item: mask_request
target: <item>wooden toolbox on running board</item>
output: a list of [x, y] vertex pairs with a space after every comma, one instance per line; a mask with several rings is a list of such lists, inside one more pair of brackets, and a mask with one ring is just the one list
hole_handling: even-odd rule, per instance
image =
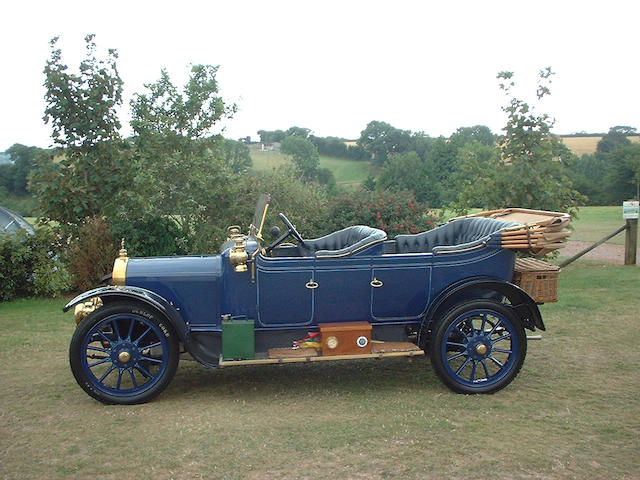
[[318, 323], [321, 332], [322, 350], [322, 356], [361, 354], [371, 354], [371, 324], [364, 322]]

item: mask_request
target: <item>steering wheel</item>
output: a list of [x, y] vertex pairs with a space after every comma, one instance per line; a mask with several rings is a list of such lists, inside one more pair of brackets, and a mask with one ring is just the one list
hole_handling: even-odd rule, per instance
[[300, 234], [289, 220], [283, 213], [279, 213], [279, 216], [287, 228], [287, 231], [284, 233], [265, 249], [265, 252], [268, 253], [283, 242], [287, 238], [291, 235], [297, 239], [299, 243], [303, 246], [305, 245], [304, 241]]

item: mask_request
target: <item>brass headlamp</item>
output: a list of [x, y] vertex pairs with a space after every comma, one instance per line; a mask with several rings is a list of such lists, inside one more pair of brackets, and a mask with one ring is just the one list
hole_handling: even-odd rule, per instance
[[229, 254], [230, 261], [234, 268], [235, 272], [243, 272], [247, 271], [247, 267], [248, 255], [246, 251], [245, 236], [232, 236], [231, 240], [235, 241], [235, 245]]

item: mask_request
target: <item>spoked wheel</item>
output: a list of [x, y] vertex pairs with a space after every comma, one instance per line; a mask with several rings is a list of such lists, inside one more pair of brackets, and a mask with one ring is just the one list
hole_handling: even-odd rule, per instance
[[138, 305], [118, 303], [100, 308], [85, 318], [77, 327], [72, 338], [69, 352], [72, 371], [79, 385], [91, 396], [105, 404], [134, 404], [147, 402], [163, 391], [171, 380], [177, 368], [179, 353], [178, 341], [171, 325], [154, 311]]
[[448, 387], [459, 393], [491, 393], [502, 389], [514, 379], [523, 364], [526, 353], [526, 336], [520, 320], [509, 307], [493, 301], [478, 300], [456, 306], [445, 315], [434, 328], [430, 346], [431, 361], [437, 374]]

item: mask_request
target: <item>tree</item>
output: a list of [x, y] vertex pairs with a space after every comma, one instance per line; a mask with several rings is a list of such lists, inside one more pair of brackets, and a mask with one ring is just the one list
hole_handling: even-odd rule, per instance
[[488, 127], [481, 125], [476, 125], [472, 127], [461, 127], [457, 129], [455, 133], [451, 135], [450, 140], [453, 143], [460, 146], [470, 142], [475, 141], [487, 146], [494, 146], [496, 137], [495, 136]]
[[281, 150], [283, 154], [291, 155], [293, 161], [296, 167], [297, 172], [304, 178], [310, 180], [316, 177], [319, 165], [319, 154], [314, 144], [308, 139], [297, 136], [289, 136], [284, 138], [281, 144]]
[[211, 136], [213, 127], [223, 118], [230, 118], [236, 110], [235, 105], [227, 105], [218, 94], [217, 66], [205, 65], [193, 65], [188, 80], [181, 91], [172, 83], [167, 72], [162, 69], [160, 78], [157, 82], [145, 85], [147, 92], [135, 95], [131, 102], [132, 110], [131, 124], [135, 132], [134, 141], [137, 162], [140, 166], [137, 178], [139, 185], [139, 201], [143, 202], [143, 210], [157, 216], [168, 215], [181, 227], [187, 238], [189, 251], [207, 249], [205, 230], [219, 219], [230, 201], [230, 171], [225, 163], [221, 136]]
[[0, 185], [5, 186], [8, 191], [16, 195], [28, 195], [28, 182], [30, 174], [36, 170], [40, 164], [50, 161], [50, 152], [44, 149], [34, 146], [30, 147], [19, 144], [13, 144], [6, 152], [13, 163], [4, 164], [0, 166]]
[[227, 165], [234, 174], [241, 173], [251, 168], [253, 163], [250, 154], [250, 150], [245, 143], [228, 139], [224, 139], [222, 146], [224, 160]]
[[408, 190], [414, 193], [417, 200], [422, 201], [427, 195], [427, 191], [430, 186], [424, 162], [420, 158], [416, 152], [409, 152], [396, 155], [392, 155], [386, 162], [381, 171], [376, 182], [376, 187], [381, 190], [394, 191]]
[[294, 126], [290, 128], [285, 132], [285, 136], [297, 136], [303, 138], [308, 138], [311, 132], [311, 129], [301, 127]]
[[[492, 161], [482, 162], [475, 166], [469, 163], [461, 167], [467, 171], [469, 183], [460, 188], [455, 206], [459, 211], [471, 207], [499, 208], [509, 206], [574, 212], [578, 204], [583, 198], [573, 187], [568, 175], [567, 167], [574, 159], [574, 155], [563, 145], [558, 137], [549, 133], [554, 121], [546, 114], [537, 115], [533, 109], [523, 100], [511, 96], [511, 89], [515, 85], [512, 72], [500, 72], [497, 77], [501, 80], [500, 87], [510, 100], [503, 110], [507, 115], [507, 123], [498, 141], [500, 155]], [[553, 74], [550, 67], [540, 71], [537, 98], [541, 100], [550, 93], [549, 85]], [[493, 194], [484, 196], [482, 192], [489, 192]], [[482, 179], [482, 183], [472, 179]]]
[[358, 144], [366, 150], [374, 161], [379, 164], [383, 164], [391, 154], [398, 153], [402, 153], [411, 150], [412, 141], [410, 132], [397, 129], [386, 122], [376, 121], [371, 121], [361, 133]]
[[609, 172], [605, 179], [605, 183], [609, 197], [609, 204], [619, 204], [623, 201], [633, 198], [640, 199], [640, 144], [635, 143], [617, 147], [606, 156], [609, 168]]
[[79, 73], [69, 73], [67, 65], [63, 63], [61, 50], [56, 47], [57, 37], [51, 40], [51, 55], [45, 67], [46, 108], [43, 120], [52, 126], [54, 143], [60, 147], [56, 163], [46, 165], [33, 177], [32, 188], [39, 200], [44, 219], [57, 220], [63, 227], [76, 225], [86, 217], [103, 214], [117, 204], [119, 196], [130, 175], [126, 144], [121, 139], [118, 131], [120, 126], [115, 109], [122, 103], [122, 83], [116, 66], [117, 52], [111, 48], [105, 60], [97, 58], [94, 35], [87, 35], [85, 39], [87, 52], [86, 57], [79, 65]]
[[636, 135], [637, 133], [635, 128], [627, 126], [615, 126], [610, 128], [609, 132], [603, 136], [603, 138], [598, 142], [597, 149], [597, 153], [604, 154], [608, 153], [619, 147], [630, 145], [631, 141], [627, 137], [630, 135]]

